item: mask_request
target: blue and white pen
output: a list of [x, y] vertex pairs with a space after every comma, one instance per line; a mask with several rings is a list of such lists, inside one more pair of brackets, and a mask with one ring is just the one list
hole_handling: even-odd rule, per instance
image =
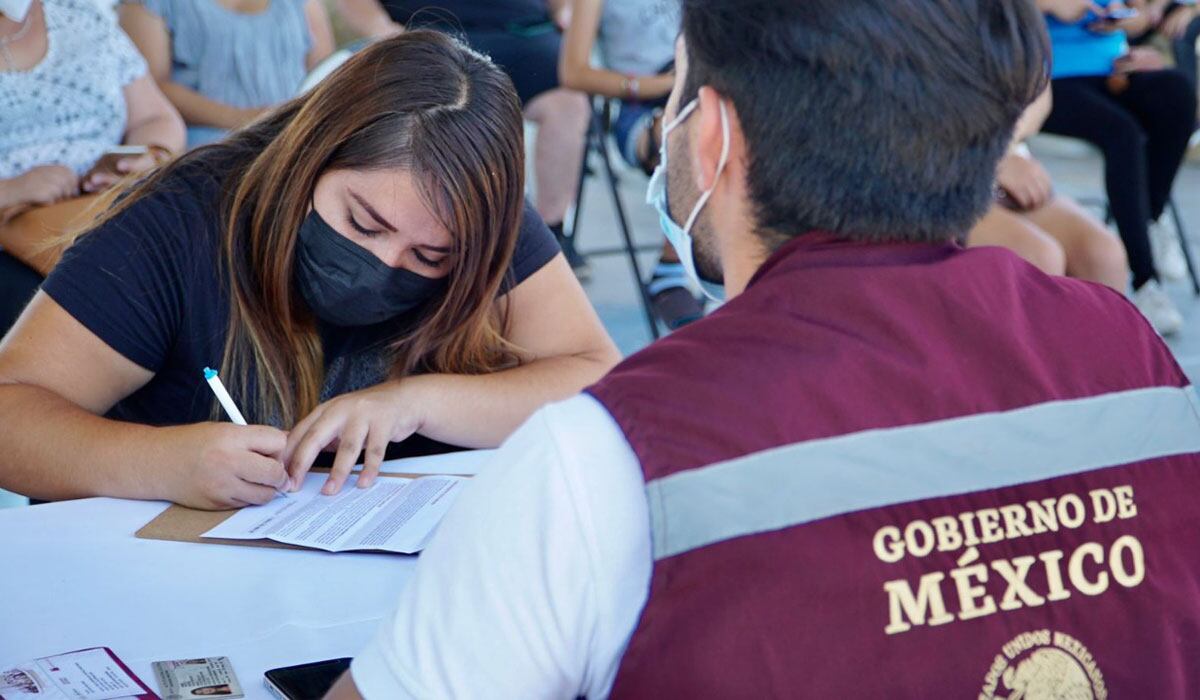
[[231, 421], [235, 424], [245, 426], [247, 422], [221, 381], [216, 370], [206, 367], [204, 370], [204, 376], [208, 384]]
[[[243, 426], [247, 425], [245, 418], [224, 386], [216, 370], [207, 367], [203, 370], [205, 379], [224, 410], [234, 424]], [[276, 488], [278, 494], [288, 497], [286, 492]]]

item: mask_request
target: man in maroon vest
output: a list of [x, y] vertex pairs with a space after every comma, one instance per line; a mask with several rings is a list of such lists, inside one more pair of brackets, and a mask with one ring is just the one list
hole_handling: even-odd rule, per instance
[[668, 234], [709, 292], [729, 299], [716, 313], [630, 358], [584, 396], [543, 409], [511, 438], [463, 495], [426, 551], [394, 614], [333, 693], [339, 697], [780, 697], [1179, 698], [1200, 696], [1200, 512], [1191, 499], [1200, 484], [1200, 403], [1165, 346], [1127, 300], [1103, 287], [1044, 275], [1002, 249], [963, 250], [954, 242], [988, 205], [994, 169], [1021, 110], [1043, 87], [1048, 58], [1042, 21], [1029, 0], [805, 0], [684, 0], [676, 87], [667, 110], [663, 162], [650, 188]]

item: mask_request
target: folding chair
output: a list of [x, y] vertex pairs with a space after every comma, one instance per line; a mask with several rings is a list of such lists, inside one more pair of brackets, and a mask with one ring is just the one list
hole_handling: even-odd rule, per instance
[[[1167, 211], [1171, 215], [1179, 241], [1195, 296], [1200, 296], [1200, 280], [1189, 242], [1190, 238], [1173, 195], [1167, 200]], [[1103, 197], [1090, 197], [1079, 200], [1086, 205], [1095, 206], [1103, 211], [1106, 225], [1113, 225], [1115, 220], [1112, 213], [1109, 201]]]
[[592, 97], [592, 114], [585, 143], [582, 169], [575, 200], [576, 204], [570, 231], [566, 238], [565, 245], [575, 245], [579, 234], [585, 184], [588, 178], [596, 173], [590, 165], [591, 156], [597, 156], [602, 164], [604, 178], [607, 182], [623, 244], [615, 247], [578, 251], [586, 257], [601, 257], [613, 255], [626, 255], [640, 297], [651, 339], [657, 339], [661, 336], [637, 256], [639, 252], [659, 251], [662, 244], [635, 244], [619, 188], [620, 181], [608, 149], [612, 112], [612, 100], [598, 97]]
[[1173, 219], [1193, 288], [1194, 295], [1200, 296], [1200, 281], [1189, 243], [1190, 237], [1187, 232], [1174, 196], [1168, 199], [1167, 207]]
[[[1183, 254], [1194, 294], [1200, 297], [1200, 279], [1190, 246], [1190, 237], [1180, 213], [1175, 197], [1172, 195], [1167, 202], [1167, 210], [1172, 218]], [[1098, 154], [1099, 150], [1089, 143], [1074, 138], [1042, 133], [1032, 138], [1040, 144], [1054, 148], [1056, 144], [1073, 144], [1084, 148], [1089, 152]], [[1112, 225], [1114, 221], [1110, 203], [1105, 196], [1079, 198], [1080, 203], [1090, 206], [1094, 206], [1104, 212], [1104, 220], [1107, 225]]]

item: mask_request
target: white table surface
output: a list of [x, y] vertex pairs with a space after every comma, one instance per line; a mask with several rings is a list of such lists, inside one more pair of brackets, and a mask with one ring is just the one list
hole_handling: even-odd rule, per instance
[[[357, 654], [368, 641], [414, 570], [416, 557], [381, 554], [328, 553], [135, 539], [134, 533], [164, 510], [166, 503], [96, 498], [0, 510], [0, 665], [89, 647], [108, 646], [149, 686], [157, 691], [151, 661], [228, 655], [249, 698], [270, 698], [262, 684], [262, 673], [272, 668]], [[422, 473], [475, 474], [487, 453], [475, 452], [399, 461], [389, 464], [393, 470]]]

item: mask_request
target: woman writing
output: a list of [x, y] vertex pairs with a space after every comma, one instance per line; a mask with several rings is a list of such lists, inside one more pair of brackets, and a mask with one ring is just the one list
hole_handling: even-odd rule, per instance
[[[386, 445], [416, 435], [468, 447], [495, 446], [540, 404], [576, 392], [616, 363], [617, 354], [545, 227], [522, 206], [523, 146], [520, 108], [509, 79], [488, 61], [440, 33], [413, 32], [374, 45], [355, 56], [318, 87], [218, 144], [200, 148], [138, 184], [71, 248], [0, 347], [0, 486], [42, 499], [98, 495], [164, 499], [207, 509], [265, 502], [279, 489], [297, 485], [320, 449], [338, 445], [327, 492], [337, 492], [363, 448], [366, 454], [362, 487], [373, 482]], [[201, 374], [204, 366], [217, 366], [252, 427], [209, 421], [220, 416]]]

